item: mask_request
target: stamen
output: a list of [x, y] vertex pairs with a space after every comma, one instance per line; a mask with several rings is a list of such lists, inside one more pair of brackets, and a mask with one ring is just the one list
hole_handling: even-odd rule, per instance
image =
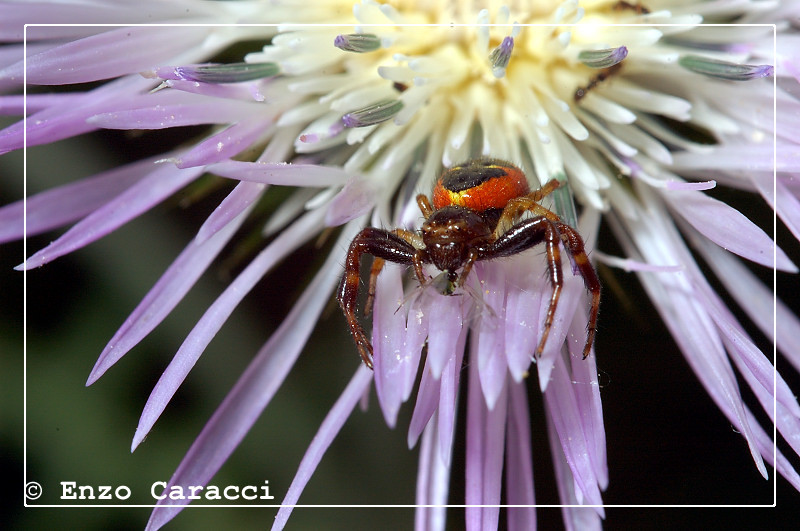
[[175, 67], [175, 74], [182, 80], [219, 84], [247, 82], [277, 75], [280, 71], [279, 64], [270, 62], [258, 63], [242, 63], [237, 63], [206, 65], [190, 65]]
[[578, 59], [585, 65], [591, 68], [607, 68], [616, 65], [626, 58], [629, 50], [624, 46], [619, 47], [599, 50], [587, 50], [581, 51], [578, 55]]
[[335, 37], [334, 42], [334, 46], [345, 51], [360, 53], [375, 51], [381, 47], [381, 40], [376, 34], [357, 34], [341, 34]]
[[345, 127], [351, 128], [368, 126], [383, 122], [389, 119], [398, 113], [403, 107], [403, 103], [398, 100], [384, 100], [359, 110], [348, 113], [343, 116], [341, 120]]
[[771, 65], [743, 65], [712, 59], [705, 57], [693, 55], [687, 55], [680, 58], [678, 62], [680, 66], [693, 72], [721, 79], [737, 81], [744, 81], [772, 76], [775, 68]]
[[512, 36], [508, 36], [503, 39], [500, 45], [493, 49], [489, 56], [489, 60], [492, 66], [492, 73], [496, 78], [500, 78], [504, 77], [507, 65], [508, 65], [514, 45], [514, 40]]

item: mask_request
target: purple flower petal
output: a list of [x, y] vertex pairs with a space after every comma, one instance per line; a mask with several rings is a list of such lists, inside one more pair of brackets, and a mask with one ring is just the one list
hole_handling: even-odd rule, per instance
[[108, 343], [99, 357], [87, 380], [87, 386], [92, 384], [157, 326], [177, 305], [246, 219], [246, 215], [242, 215], [211, 237], [200, 243], [193, 241], [186, 247], [139, 304]]
[[[230, 85], [220, 85], [187, 81], [168, 80], [164, 82], [162, 86], [166, 88], [170, 88], [174, 90], [217, 98], [254, 102], [263, 102], [267, 99], [264, 93], [265, 82], [255, 82]], [[264, 111], [269, 112], [271, 116], [276, 112], [274, 108], [270, 109], [265, 108]]]
[[257, 118], [236, 123], [225, 129], [196, 144], [193, 148], [184, 154], [179, 156], [175, 162], [178, 168], [183, 168], [209, 164], [228, 159], [251, 147], [257, 140], [268, 129], [265, 125], [264, 120]]
[[162, 166], [143, 178], [124, 192], [95, 211], [79, 222], [54, 242], [33, 255], [17, 269], [31, 269], [46, 264], [54, 259], [84, 246], [106, 235], [146, 211], [196, 178], [202, 173], [202, 168], [197, 168], [182, 170], [169, 166]]
[[523, 505], [529, 507], [511, 507], [507, 508], [508, 529], [515, 530], [531, 530], [536, 528], [536, 518], [533, 473], [532, 452], [530, 428], [530, 415], [525, 384], [510, 382], [508, 396], [509, 404], [506, 441], [507, 452], [506, 459], [506, 493], [508, 505]]
[[324, 454], [357, 404], [361, 396], [368, 388], [372, 379], [372, 372], [361, 363], [345, 390], [325, 418], [301, 462], [297, 472], [282, 502], [272, 527], [273, 530], [281, 530], [286, 524], [291, 513], [301, 494], [320, 462]]
[[[342, 252], [332, 252], [314, 279], [298, 300], [291, 312], [254, 359], [199, 435], [169, 482], [167, 489], [175, 485], [205, 485], [228, 458], [251, 427], [282, 383], [304, 346], [341, 275], [341, 264], [344, 259], [344, 249], [360, 228], [356, 223], [352, 223], [346, 226], [333, 248]], [[154, 510], [146, 530], [153, 531], [161, 527], [177, 515], [183, 508], [160, 506], [169, 503], [174, 505], [174, 500], [162, 500]]]
[[[507, 402], [505, 386], [493, 410], [487, 409], [480, 383], [477, 364], [471, 363], [469, 369], [469, 387], [467, 401], [466, 456], [466, 530], [475, 530], [496, 529], [498, 525], [505, 432]], [[471, 354], [478, 350], [473, 346]]]
[[785, 478], [798, 490], [800, 490], [800, 476], [791, 464], [776, 447], [770, 436], [762, 429], [757, 420], [750, 411], [746, 409], [746, 413], [753, 427], [753, 433], [758, 450], [765, 458], [770, 465], [776, 468], [781, 475]]
[[230, 315], [258, 281], [278, 262], [313, 236], [319, 228], [324, 212], [321, 208], [310, 212], [285, 230], [247, 266], [206, 311], [187, 337], [155, 386], [145, 406], [135, 433], [132, 444], [132, 450], [145, 438], [199, 357]]
[[118, 24], [151, 23], [155, 20], [178, 20], [182, 18], [195, 18], [201, 16], [219, 16], [219, 10], [204, 4], [193, 5], [191, 10], [187, 10], [182, 2], [164, 2], [160, 0], [141, 0], [133, 4], [110, 2], [103, 3], [67, 2], [50, 3], [46, 2], [25, 2], [24, 9], [17, 3], [13, 2], [0, 6], [0, 42], [22, 42], [24, 25], [35, 21], [40, 24], [54, 24], [53, 26], [29, 27], [27, 35], [29, 40], [46, 39], [61, 39], [95, 33], [103, 27], [88, 26], [88, 24], [106, 24], [112, 21]]
[[48, 190], [27, 198], [27, 213], [23, 216], [24, 201], [19, 201], [0, 208], [0, 243], [23, 238], [23, 217], [26, 223], [27, 236], [38, 234], [69, 224], [93, 212], [152, 171], [156, 158], [151, 158], [123, 166], [71, 183]]
[[[695, 191], [670, 190], [661, 194], [671, 206], [673, 210], [686, 220], [699, 232], [722, 247], [738, 255], [765, 266], [791, 272], [797, 272], [797, 268], [780, 248], [776, 246], [770, 237], [737, 210], [722, 202]], [[773, 252], [777, 253], [777, 264], [773, 257]]]
[[646, 278], [654, 275], [648, 275], [639, 277], [653, 300], [660, 314], [693, 370], [720, 409], [748, 442], [752, 456], [761, 474], [766, 477], [766, 468], [753, 440], [751, 428], [747, 423], [742, 399], [739, 393], [735, 377], [726, 356], [715, 326], [706, 312], [703, 304], [696, 299], [693, 294], [687, 294], [673, 286], [674, 282], [663, 278]]
[[460, 378], [463, 368], [462, 364], [466, 341], [466, 331], [459, 336], [459, 342], [455, 354], [446, 364], [440, 379], [441, 384], [439, 396], [439, 403], [437, 411], [438, 425], [437, 433], [439, 434], [441, 459], [449, 469], [452, 455], [452, 442], [455, 432], [456, 416], [458, 409], [458, 397]]
[[428, 335], [428, 321], [425, 317], [422, 303], [419, 297], [411, 300], [411, 305], [409, 309], [406, 331], [403, 344], [403, 356], [409, 360], [408, 367], [414, 367], [413, 371], [408, 370], [402, 375], [406, 378], [395, 383], [400, 386], [402, 396], [404, 402], [408, 400], [414, 388], [420, 360], [422, 355], [422, 350]]
[[581, 491], [576, 491], [576, 482], [566, 457], [561, 449], [561, 444], [552, 420], [548, 415], [547, 432], [556, 475], [556, 482], [559, 493], [564, 523], [567, 531], [602, 531], [601, 516], [603, 509], [599, 509], [600, 515], [596, 509], [589, 507], [580, 507], [583, 503]]
[[[701, 241], [695, 240], [695, 245], [726, 289], [750, 318], [767, 337], [772, 337], [776, 323], [778, 349], [800, 370], [800, 320], [785, 304], [775, 298], [773, 291], [766, 286], [738, 259], [707, 240]], [[777, 311], [777, 316], [773, 310], [773, 304]]]
[[409, 424], [408, 443], [409, 448], [413, 448], [417, 441], [419, 436], [426, 428], [429, 424], [430, 420], [436, 411], [439, 401], [441, 386], [441, 379], [434, 377], [430, 368], [430, 359], [429, 357], [424, 365], [419, 388], [417, 392], [415, 405], [411, 420]]
[[[574, 391], [575, 386], [564, 362], [563, 357], [559, 356], [556, 360], [555, 365], [551, 374], [552, 381], [544, 394], [546, 409], [560, 441], [560, 446], [574, 478], [575, 483], [579, 490], [576, 494], [579, 500], [585, 499], [589, 505], [602, 505], [602, 500], [593, 464], [588, 457], [590, 449], [596, 446], [595, 441], [588, 441], [584, 432], [580, 407], [578, 402], [579, 398]], [[603, 515], [602, 507], [598, 509], [598, 514]], [[557, 453], [557, 449], [553, 447], [553, 453]]]
[[240, 182], [217, 207], [209, 216], [198, 231], [195, 240], [195, 244], [200, 244], [215, 234], [230, 223], [234, 218], [247, 209], [261, 197], [267, 186], [258, 183]]
[[[125, 130], [136, 129], [149, 129], [154, 130], [191, 125], [216, 124], [227, 124], [244, 120], [263, 113], [265, 107], [259, 103], [230, 100], [211, 99], [204, 96], [192, 95], [192, 97], [183, 102], [170, 105], [147, 104], [141, 107], [128, 110], [118, 110], [97, 114], [88, 118], [87, 123], [100, 128]], [[156, 93], [147, 96], [153, 97], [161, 94]], [[141, 103], [146, 103], [143, 97]]]
[[506, 285], [505, 263], [501, 262], [487, 264], [476, 264], [474, 269], [482, 287], [482, 294], [486, 305], [493, 310], [493, 314], [484, 313], [477, 327], [477, 344], [476, 355], [471, 359], [478, 364], [481, 386], [489, 409], [494, 409], [495, 404], [506, 384], [507, 372], [506, 348], [504, 344], [505, 332], [505, 307]]
[[326, 218], [326, 226], [337, 226], [353, 219], [367, 213], [375, 204], [377, 194], [372, 182], [359, 176], [355, 176], [347, 181], [342, 190], [333, 199]]
[[[59, 85], [102, 80], [137, 72], [155, 64], [166, 61], [189, 49], [195, 48], [208, 36], [209, 28], [202, 26], [133, 26], [118, 28], [59, 46], [27, 58], [27, 83], [42, 85]], [[19, 83], [23, 75], [23, 63], [19, 62], [0, 71], [0, 87], [7, 86], [9, 82]]]
[[506, 353], [509, 371], [515, 382], [519, 383], [527, 377], [534, 354], [538, 344], [538, 334], [544, 318], [537, 313], [541, 305], [542, 294], [546, 294], [550, 286], [541, 269], [528, 267], [526, 272], [522, 266], [524, 262], [515, 260], [516, 271], [511, 275], [516, 285], [507, 292], [505, 308], [506, 314], [505, 325], [505, 337]]
[[[556, 364], [560, 362], [561, 352], [578, 304], [583, 304], [585, 291], [582, 280], [578, 277], [567, 274], [565, 278], [558, 305], [546, 344], [541, 357], [537, 362], [537, 366], [540, 389], [542, 393], [546, 391], [551, 382], [551, 372]], [[545, 316], [550, 303], [550, 297], [541, 297], [540, 316]], [[543, 329], [543, 318], [539, 329]], [[582, 345], [586, 343], [584, 333]], [[548, 283], [548, 290], [552, 289]]]
[[464, 297], [454, 296], [447, 296], [436, 293], [432, 286], [425, 287], [430, 293], [430, 301], [427, 312], [429, 319], [428, 358], [433, 377], [439, 379], [448, 360], [453, 356], [458, 344], [464, 322], [465, 307], [468, 303], [463, 301]]
[[416, 374], [417, 366], [410, 367], [409, 362], [414, 361], [403, 357], [403, 342], [405, 334], [407, 308], [403, 308], [403, 289], [401, 276], [404, 268], [396, 264], [387, 263], [378, 277], [374, 308], [372, 341], [374, 350], [375, 389], [387, 425], [391, 428], [395, 428], [398, 412], [403, 400], [402, 389], [397, 380], [406, 381], [409, 373]]
[[338, 168], [309, 164], [301, 164], [231, 161], [215, 163], [207, 167], [208, 171], [220, 176], [235, 179], [270, 184], [293, 186], [308, 186], [317, 187], [343, 185], [349, 176], [346, 172]]
[[415, 502], [417, 506], [415, 516], [415, 531], [444, 531], [446, 521], [446, 506], [449, 489], [450, 469], [449, 465], [442, 461], [439, 449], [444, 445], [452, 446], [452, 438], [448, 440], [438, 430], [438, 423], [435, 418], [428, 426], [424, 433], [419, 454], [419, 461]]
[[27, 126], [27, 147], [44, 144], [67, 138], [97, 129], [97, 127], [88, 123], [87, 118], [98, 113], [119, 109], [125, 102], [137, 101], [134, 96], [151, 85], [150, 81], [135, 76], [131, 78], [123, 78], [109, 82], [98, 88], [29, 116], [26, 122], [20, 121], [0, 131], [0, 154], [23, 148], [23, 125]]
[[579, 307], [575, 312], [570, 325], [568, 345], [570, 354], [571, 380], [574, 384], [574, 392], [579, 410], [582, 429], [587, 441], [588, 456], [592, 464], [594, 472], [601, 490], [606, 488], [609, 480], [607, 459], [606, 440], [598, 375], [595, 355], [590, 355], [587, 359], [583, 359], [583, 351], [585, 343], [587, 312]]

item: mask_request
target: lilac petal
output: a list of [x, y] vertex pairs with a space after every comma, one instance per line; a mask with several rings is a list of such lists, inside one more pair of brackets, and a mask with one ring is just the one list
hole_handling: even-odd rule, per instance
[[[39, 85], [59, 85], [104, 80], [136, 72], [174, 57], [187, 49], [195, 48], [208, 36], [209, 28], [201, 26], [134, 26], [119, 28], [65, 44], [27, 58], [27, 83]], [[22, 79], [24, 63], [20, 62], [0, 71], [0, 86], [8, 86], [8, 81]]]
[[20, 8], [21, 3], [12, 2], [0, 6], [0, 42], [23, 41], [23, 26], [34, 21], [41, 24], [54, 24], [53, 26], [29, 27], [27, 36], [29, 40], [45, 38], [50, 39], [62, 39], [97, 31], [98, 27], [82, 25], [97, 24], [106, 24], [112, 21], [118, 24], [148, 23], [154, 20], [171, 20], [194, 17], [219, 15], [218, 11], [200, 3], [188, 11], [183, 3], [164, 2], [160, 0], [141, 0], [133, 4], [113, 2], [68, 2], [24, 2], [24, 9]]
[[191, 242], [170, 266], [114, 335], [103, 350], [89, 376], [86, 385], [91, 385], [123, 356], [146, 336], [172, 311], [220, 252], [248, 216], [244, 214], [234, 220], [215, 235], [201, 243]]
[[[750, 427], [746, 423], [743, 405], [734, 373], [726, 356], [715, 325], [704, 308], [704, 304], [697, 299], [686, 276], [669, 273], [639, 274], [640, 280], [674, 339], [697, 376], [717, 405], [747, 441], [752, 456], [762, 476], [767, 474], [761, 455], [757, 452]], [[652, 215], [656, 208], [650, 191], [642, 186], [639, 191], [645, 204], [635, 228], [630, 234], [637, 239], [636, 244], [647, 254], [649, 259], [658, 262], [681, 263], [700, 280], [702, 275], [673, 224], [660, 223]], [[628, 237], [624, 236], [617, 239], [629, 254], [636, 257], [637, 253]], [[611, 226], [617, 232], [620, 227]], [[652, 242], [660, 242], [657, 248]]]
[[[772, 174], [765, 173], [751, 176], [751, 178], [761, 194], [767, 201], [797, 240], [800, 240], [800, 200], [797, 199], [786, 186], [782, 179], [775, 179]], [[777, 193], [777, 200], [773, 194], [773, 184]]]
[[417, 366], [409, 367], [410, 360], [403, 356], [403, 342], [405, 334], [406, 316], [407, 309], [403, 308], [402, 266], [387, 263], [378, 278], [374, 306], [373, 329], [372, 339], [374, 354], [375, 390], [387, 425], [391, 428], [395, 428], [398, 412], [403, 400], [402, 394], [403, 390], [398, 381], [407, 381], [409, 372], [416, 375]]
[[429, 319], [426, 318], [420, 298], [417, 298], [411, 301], [403, 347], [403, 356], [409, 360], [409, 367], [414, 367], [413, 371], [409, 370], [404, 373], [405, 379], [397, 383], [401, 388], [401, 392], [404, 402], [408, 400], [414, 388], [415, 383], [423, 348], [428, 334], [428, 323]]
[[186, 338], [155, 386], [145, 406], [135, 433], [132, 444], [132, 450], [145, 438], [199, 357], [230, 315], [258, 281], [278, 262], [313, 236], [319, 228], [324, 213], [322, 209], [310, 212], [285, 230], [246, 267], [207, 310]]
[[[544, 393], [551, 381], [551, 372], [556, 364], [561, 363], [561, 348], [564, 344], [576, 311], [578, 304], [583, 304], [585, 290], [582, 280], [578, 277], [568, 275], [565, 279], [554, 318], [542, 356], [537, 362], [540, 390]], [[550, 297], [541, 297], [542, 304], [540, 308], [540, 315], [545, 316], [550, 302]], [[539, 329], [543, 329], [544, 322], [543, 318]], [[585, 333], [583, 339], [585, 345]]]
[[[8, 95], [0, 96], [0, 115], [18, 116], [26, 114], [36, 113], [53, 106], [73, 105], [83, 99], [84, 93], [60, 93], [58, 94], [41, 94], [15, 95]], [[27, 99], [27, 107], [25, 104]]]
[[747, 441], [754, 461], [761, 474], [766, 477], [766, 471], [761, 454], [757, 450], [750, 427], [747, 423], [742, 399], [739, 393], [735, 376], [727, 359], [715, 326], [706, 312], [703, 304], [695, 299], [693, 294], [685, 294], [674, 289], [668, 293], [664, 292], [671, 283], [663, 283], [663, 279], [651, 278], [641, 275], [640, 279], [654, 301], [660, 315], [695, 373], [719, 408]]
[[[97, 129], [94, 125], [87, 123], [87, 118], [98, 113], [119, 109], [123, 102], [136, 100], [134, 95], [150, 86], [151, 82], [136, 76], [130, 76], [106, 83], [98, 88], [80, 95], [60, 105], [48, 108], [30, 116], [26, 121], [20, 121], [0, 131], [0, 154], [22, 148], [25, 139], [28, 147], [50, 143]], [[23, 134], [23, 125], [27, 125], [27, 139]]]
[[[149, 129], [153, 130], [192, 125], [217, 124], [228, 124], [244, 120], [263, 113], [264, 106], [257, 103], [232, 100], [222, 100], [200, 96], [195, 96], [185, 102], [168, 105], [148, 105], [143, 107], [126, 110], [117, 110], [96, 114], [87, 118], [87, 123], [95, 127], [124, 130], [139, 129]], [[158, 95], [153, 93], [150, 97]]]
[[508, 530], [531, 530], [536, 528], [536, 520], [531, 439], [530, 426], [530, 416], [526, 388], [525, 384], [509, 382], [509, 404], [506, 441], [507, 448], [506, 463], [506, 493], [508, 505], [518, 505], [527, 507], [511, 507], [507, 508]]
[[317, 187], [343, 185], [349, 176], [346, 172], [338, 168], [311, 164], [272, 163], [260, 162], [226, 161], [207, 166], [208, 171], [220, 176], [235, 179], [269, 184], [293, 186], [308, 186]]
[[539, 315], [538, 310], [541, 306], [542, 295], [550, 288], [546, 278], [538, 268], [529, 268], [528, 272], [519, 267], [511, 276], [519, 286], [508, 290], [505, 307], [506, 316], [505, 331], [505, 337], [506, 353], [509, 372], [516, 383], [521, 382], [527, 377], [531, 362], [538, 344], [539, 332], [543, 318]]
[[408, 439], [408, 444], [409, 448], [413, 448], [417, 441], [420, 434], [429, 426], [429, 422], [436, 411], [439, 402], [441, 386], [441, 379], [434, 377], [430, 367], [430, 358], [428, 358], [424, 366], [419, 387], [417, 394], [415, 406], [409, 426]]
[[706, 309], [722, 334], [729, 354], [740, 367], [740, 372], [756, 386], [752, 389], [758, 394], [759, 390], [765, 392], [769, 395], [769, 410], [772, 406], [773, 398], [781, 405], [791, 411], [793, 415], [800, 416], [800, 408], [794, 394], [772, 364], [741, 328], [735, 318], [716, 294], [712, 292], [709, 286], [694, 284], [698, 292], [704, 294], [707, 299]]
[[[776, 448], [772, 439], [759, 425], [752, 413], [748, 409], [747, 414], [752, 421], [754, 434], [759, 451], [765, 458], [796, 490], [800, 491], [800, 477], [790, 461]], [[773, 451], [775, 458], [773, 460]]]
[[[505, 386], [493, 410], [487, 409], [485, 399], [481, 391], [477, 363], [471, 363], [469, 369], [469, 387], [467, 401], [466, 459], [466, 530], [497, 529], [499, 514], [507, 403]], [[473, 346], [471, 354], [478, 350]]]
[[76, 224], [57, 240], [33, 255], [17, 269], [30, 269], [41, 266], [61, 256], [84, 246], [106, 235], [154, 206], [202, 174], [202, 168], [197, 168], [182, 170], [169, 166], [164, 166], [155, 170], [119, 195]]
[[443, 437], [438, 430], [438, 423], [435, 418], [425, 430], [422, 441], [420, 450], [415, 502], [417, 506], [415, 516], [415, 531], [444, 531], [446, 522], [446, 506], [449, 489], [450, 467], [440, 459], [441, 454], [438, 450], [445, 442], [452, 446], [452, 439], [443, 441]]
[[198, 231], [195, 240], [195, 244], [200, 244], [215, 234], [230, 223], [234, 218], [247, 209], [260, 198], [268, 186], [262, 184], [245, 182], [240, 182], [225, 198], [209, 216]]
[[454, 437], [458, 402], [458, 395], [460, 379], [463, 367], [462, 365], [467, 335], [465, 328], [459, 336], [459, 342], [454, 356], [446, 364], [440, 379], [441, 384], [439, 397], [438, 414], [438, 432], [440, 436], [440, 450], [441, 458], [449, 469], [452, 455], [452, 441]]
[[601, 490], [606, 488], [609, 480], [607, 459], [606, 440], [598, 375], [595, 355], [590, 355], [587, 359], [583, 359], [583, 351], [585, 343], [587, 312], [579, 307], [575, 312], [569, 328], [569, 339], [568, 343], [570, 354], [571, 380], [574, 384], [574, 391], [580, 414], [581, 425], [587, 441], [588, 456], [593, 466], [594, 472]]
[[[341, 275], [341, 264], [344, 259], [344, 250], [360, 228], [358, 224], [352, 223], [347, 225], [333, 247], [336, 251], [331, 254], [284, 321], [260, 351], [204, 428], [191, 447], [168, 484], [167, 489], [173, 486], [205, 485], [224, 463], [250, 429], [286, 377], [306, 342]], [[162, 500], [154, 510], [146, 530], [153, 531], [163, 526], [181, 511], [182, 507], [160, 506], [168, 503], [174, 505], [175, 500]]]
[[429, 318], [428, 357], [433, 377], [439, 379], [446, 364], [456, 351], [464, 322], [465, 307], [466, 303], [463, 296], [447, 296], [436, 293], [433, 289], [429, 289], [431, 298], [428, 308], [428, 316], [435, 316], [435, 318]]
[[342, 190], [333, 199], [326, 218], [326, 226], [337, 226], [369, 212], [375, 204], [377, 191], [376, 191], [372, 182], [359, 176], [355, 176], [348, 180]]
[[320, 462], [325, 452], [339, 432], [372, 380], [372, 372], [361, 363], [345, 389], [345, 390], [326, 416], [305, 454], [301, 462], [297, 472], [282, 502], [272, 527], [273, 530], [280, 530], [284, 528], [292, 511], [304, 489]]
[[178, 157], [175, 163], [177, 167], [182, 168], [204, 165], [221, 161], [232, 157], [251, 147], [268, 128], [262, 119], [251, 119], [234, 124], [223, 130], [198, 143], [186, 153]]
[[561, 505], [564, 524], [567, 531], [602, 531], [601, 514], [591, 507], [583, 507], [581, 492], [576, 491], [576, 482], [566, 457], [562, 449], [558, 436], [552, 420], [548, 415], [547, 420], [547, 432], [555, 470], [556, 480]]
[[504, 344], [505, 328], [505, 307], [506, 283], [505, 264], [500, 261], [488, 264], [476, 264], [475, 269], [477, 276], [480, 281], [485, 304], [495, 312], [491, 315], [484, 313], [477, 327], [477, 353], [471, 360], [477, 361], [482, 389], [489, 409], [493, 409], [505, 385], [507, 374], [506, 348]]
[[[156, 157], [123, 166], [71, 183], [44, 191], [27, 199], [27, 211], [24, 217], [27, 236], [38, 234], [60, 227], [86, 216], [125, 190], [151, 171]], [[23, 213], [24, 201], [19, 201], [0, 208], [0, 243], [15, 240], [23, 237]]]
[[[589, 456], [589, 448], [595, 446], [594, 441], [588, 441], [582, 425], [581, 409], [579, 405], [572, 380], [562, 357], [558, 357], [551, 375], [553, 380], [544, 394], [546, 409], [560, 441], [560, 445], [579, 491], [576, 495], [581, 499], [585, 499], [589, 505], [602, 505], [602, 500], [592, 462]], [[597, 513], [603, 515], [601, 507]], [[558, 452], [554, 447], [553, 452]]]
[[[725, 249], [738, 255], [765, 266], [791, 272], [797, 272], [797, 268], [780, 248], [776, 246], [770, 237], [737, 210], [724, 203], [697, 191], [670, 190], [662, 192], [662, 196], [671, 205], [673, 210], [686, 220], [699, 232]], [[777, 264], [773, 257], [773, 251], [777, 256]]]
[[260, 82], [245, 83], [232, 85], [221, 85], [205, 83], [200, 83], [192, 81], [175, 81], [171, 80], [164, 82], [164, 86], [175, 90], [218, 98], [246, 101], [264, 102], [266, 98], [263, 93], [264, 83]]
[[[702, 241], [693, 240], [696, 247], [730, 294], [745, 311], [749, 317], [767, 337], [772, 337], [776, 323], [778, 349], [800, 370], [800, 320], [785, 304], [775, 298], [773, 291], [766, 286], [738, 259], [706, 240]], [[773, 308], [778, 309], [776, 315]]]
[[[797, 403], [794, 408], [785, 406], [782, 402], [775, 402], [775, 396], [770, 388], [765, 388], [749, 370], [744, 361], [738, 357], [733, 357], [737, 367], [753, 391], [762, 407], [774, 425], [796, 454], [800, 455], [800, 420], [796, 411]], [[776, 373], [776, 386], [789, 389], [784, 380]], [[766, 454], [762, 452], [766, 459], [770, 461]], [[753, 418], [753, 424], [759, 422]]]

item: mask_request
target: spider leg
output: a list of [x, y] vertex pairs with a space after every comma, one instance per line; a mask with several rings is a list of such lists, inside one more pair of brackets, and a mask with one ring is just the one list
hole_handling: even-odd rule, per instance
[[558, 228], [561, 234], [561, 238], [564, 243], [584, 281], [585, 287], [591, 294], [592, 300], [589, 320], [587, 326], [587, 338], [583, 353], [584, 360], [589, 355], [595, 336], [600, 305], [601, 285], [596, 273], [588, 258], [582, 239], [575, 229], [564, 223], [558, 223]]
[[433, 208], [429, 199], [426, 195], [422, 194], [418, 194], [416, 198], [417, 203], [424, 217], [427, 218], [430, 216], [433, 211]]
[[496, 240], [482, 253], [479, 259], [488, 259], [516, 254], [543, 242], [545, 243], [549, 276], [552, 289], [552, 293], [539, 344], [535, 352], [537, 357], [541, 355], [550, 332], [563, 286], [563, 278], [559, 245], [560, 235], [556, 223], [544, 216], [524, 220], [513, 226]]
[[[378, 260], [404, 264], [412, 263], [417, 250], [409, 242], [392, 232], [374, 228], [365, 228], [354, 238], [347, 252], [345, 263], [345, 271], [337, 292], [337, 299], [342, 309], [362, 360], [369, 368], [373, 368], [372, 359], [373, 348], [364, 330], [358, 320], [356, 314], [357, 302], [360, 280], [360, 266], [362, 254], [370, 254]], [[371, 275], [377, 276], [383, 263], [376, 267], [373, 263]]]
[[560, 218], [550, 210], [539, 204], [541, 200], [560, 187], [562, 183], [556, 179], [552, 179], [546, 183], [540, 188], [524, 196], [511, 199], [505, 206], [492, 236], [496, 239], [502, 234], [507, 231], [522, 214], [529, 211], [536, 216], [544, 217], [554, 222], [560, 221]]
[[[415, 272], [421, 284], [424, 284], [426, 280], [422, 268], [424, 257], [424, 253], [418, 249], [423, 245], [420, 237], [417, 233], [403, 229], [393, 229], [392, 233], [400, 237], [417, 249], [412, 260]], [[371, 312], [375, 295], [377, 283], [377, 278], [384, 266], [385, 260], [376, 257], [373, 262], [371, 269], [369, 280], [368, 296], [365, 304], [364, 315], [369, 316]]]

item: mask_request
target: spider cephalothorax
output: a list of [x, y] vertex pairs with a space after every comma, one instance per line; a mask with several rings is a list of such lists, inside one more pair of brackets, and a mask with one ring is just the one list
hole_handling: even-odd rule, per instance
[[[428, 282], [422, 264], [432, 264], [446, 274], [447, 285], [443, 292], [449, 296], [464, 283], [476, 261], [511, 256], [544, 242], [546, 250], [549, 276], [553, 290], [536, 356], [541, 354], [551, 327], [563, 285], [563, 279], [559, 243], [563, 244], [592, 295], [592, 302], [583, 356], [588, 356], [594, 340], [600, 297], [600, 283], [585, 251], [583, 241], [579, 234], [554, 213], [538, 203], [561, 185], [557, 180], [551, 180], [541, 188], [531, 192], [523, 172], [511, 163], [495, 159], [475, 159], [446, 170], [437, 181], [433, 194], [433, 205], [426, 195], [417, 195], [417, 202], [425, 219], [420, 231], [397, 229], [390, 231], [374, 228], [365, 228], [355, 237], [348, 250], [344, 273], [337, 296], [364, 364], [372, 368], [372, 346], [356, 316], [356, 307], [359, 289], [361, 256], [366, 253], [375, 258], [371, 272], [367, 305], [365, 313], [369, 313], [377, 278], [385, 261], [412, 265], [420, 284]], [[533, 217], [520, 219], [525, 212], [533, 213]]]

